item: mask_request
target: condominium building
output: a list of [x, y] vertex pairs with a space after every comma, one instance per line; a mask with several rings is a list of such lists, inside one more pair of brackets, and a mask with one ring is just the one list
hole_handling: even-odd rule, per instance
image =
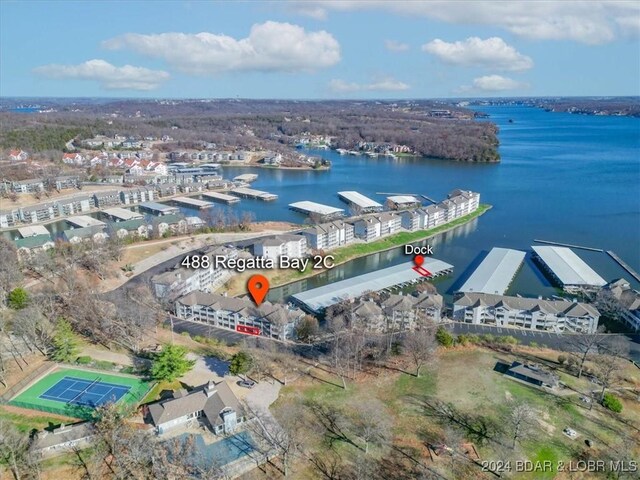
[[597, 330], [600, 314], [594, 306], [585, 303], [555, 300], [516, 297], [478, 293], [465, 293], [454, 300], [453, 311], [453, 318], [458, 321], [474, 324], [486, 324], [505, 327], [517, 327], [541, 331], [560, 332], [592, 333]]
[[153, 188], [143, 187], [138, 188], [130, 189], [120, 191], [120, 199], [122, 203], [127, 204], [133, 204], [151, 201], [155, 199], [154, 195], [155, 191]]
[[175, 313], [180, 318], [198, 321], [230, 330], [284, 340], [294, 338], [296, 325], [304, 315], [303, 310], [279, 304], [273, 304], [267, 301], [257, 306], [248, 298], [241, 298], [229, 297], [213, 293], [194, 291], [178, 299], [175, 303]]
[[102, 208], [112, 206], [116, 206], [121, 205], [120, 192], [116, 190], [111, 190], [109, 191], [97, 192], [93, 194], [94, 203], [97, 208]]
[[330, 249], [346, 245], [352, 242], [354, 238], [354, 225], [342, 221], [333, 221], [317, 225], [309, 229], [303, 231], [302, 233], [307, 239], [307, 245], [316, 250], [321, 250]]
[[282, 256], [286, 256], [290, 258], [301, 258], [307, 256], [307, 240], [304, 235], [283, 234], [272, 237], [260, 238], [254, 244], [254, 252], [256, 256], [268, 258], [275, 260]]

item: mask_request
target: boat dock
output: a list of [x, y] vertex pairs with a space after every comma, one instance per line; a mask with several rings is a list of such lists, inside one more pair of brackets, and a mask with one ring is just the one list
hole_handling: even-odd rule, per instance
[[234, 181], [242, 182], [246, 183], [250, 183], [256, 180], [257, 180], [258, 176], [257, 174], [242, 174], [233, 178]]
[[595, 289], [604, 286], [607, 282], [570, 249], [566, 247], [550, 246], [531, 246], [534, 253], [533, 258], [542, 266], [563, 289], [570, 292], [588, 289]]
[[179, 213], [179, 208], [172, 206], [159, 203], [155, 202], [145, 202], [138, 205], [141, 210], [152, 214], [158, 216], [173, 214]]
[[240, 202], [239, 198], [234, 196], [222, 193], [214, 192], [208, 192], [206, 193], [202, 193], [202, 197], [219, 203], [232, 204]]
[[293, 295], [292, 299], [308, 311], [317, 313], [330, 306], [345, 300], [356, 298], [367, 292], [387, 291], [418, 283], [432, 278], [451, 273], [453, 266], [440, 260], [430, 257], [424, 257], [423, 267], [432, 274], [428, 277], [423, 276], [414, 269], [415, 265], [413, 262], [407, 262], [326, 285]]
[[344, 215], [344, 210], [330, 206], [310, 201], [300, 201], [289, 204], [289, 208], [292, 210], [309, 215], [317, 215], [326, 218], [338, 217]]
[[69, 225], [76, 228], [95, 227], [103, 227], [107, 225], [105, 223], [90, 216], [86, 215], [80, 215], [76, 216], [67, 217], [65, 220]]
[[640, 282], [640, 275], [634, 270], [625, 262], [614, 252], [612, 251], [606, 251], [607, 254], [613, 259], [625, 270], [631, 275], [635, 278], [636, 281]]
[[265, 201], [272, 201], [277, 199], [278, 195], [267, 192], [253, 189], [249, 188], [239, 187], [241, 188], [236, 188], [229, 192], [240, 197], [245, 198], [257, 199]]
[[357, 213], [370, 213], [380, 211], [383, 209], [383, 205], [363, 195], [356, 191], [339, 191], [337, 194], [340, 199], [358, 211]]
[[458, 291], [463, 292], [484, 293], [489, 294], [504, 295], [510, 284], [523, 263], [526, 253], [523, 251], [501, 248], [493, 248]]
[[598, 252], [605, 252], [603, 251], [605, 250], [596, 248], [576, 245], [563, 243], [559, 242], [547, 241], [546, 240], [534, 239], [534, 242], [539, 243], [559, 246], [579, 249]]
[[126, 221], [133, 220], [142, 219], [145, 217], [141, 214], [124, 208], [118, 207], [114, 207], [105, 209], [101, 212], [112, 220], [116, 222]]
[[213, 203], [201, 200], [191, 198], [187, 197], [176, 197], [171, 200], [176, 203], [182, 206], [190, 208], [201, 209], [213, 207]]

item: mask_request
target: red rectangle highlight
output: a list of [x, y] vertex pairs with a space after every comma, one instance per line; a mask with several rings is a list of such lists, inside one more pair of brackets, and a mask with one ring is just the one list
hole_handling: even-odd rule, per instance
[[236, 331], [240, 333], [252, 335], [256, 335], [257, 336], [261, 334], [261, 332], [260, 328], [242, 325], [236, 325]]

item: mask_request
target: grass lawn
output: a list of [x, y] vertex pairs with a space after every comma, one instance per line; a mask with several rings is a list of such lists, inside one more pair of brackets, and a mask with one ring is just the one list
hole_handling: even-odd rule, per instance
[[57, 426], [65, 422], [61, 418], [54, 416], [47, 416], [46, 414], [38, 415], [26, 415], [8, 410], [4, 407], [0, 407], [0, 420], [6, 420], [12, 424], [21, 432], [30, 432], [35, 429], [40, 430], [53, 426]]
[[78, 418], [91, 418], [93, 411], [92, 407], [75, 405], [55, 400], [39, 398], [46, 392], [66, 377], [73, 377], [93, 382], [97, 381], [129, 387], [129, 391], [118, 401], [132, 405], [137, 405], [148, 391], [150, 387], [149, 383], [139, 378], [71, 368], [59, 368], [44, 376], [9, 402], [10, 405], [53, 413]]
[[161, 381], [163, 382], [157, 382], [148, 392], [144, 398], [140, 403], [149, 403], [161, 399], [161, 393], [166, 390], [177, 390], [183, 387], [179, 380], [176, 380], [172, 382]]

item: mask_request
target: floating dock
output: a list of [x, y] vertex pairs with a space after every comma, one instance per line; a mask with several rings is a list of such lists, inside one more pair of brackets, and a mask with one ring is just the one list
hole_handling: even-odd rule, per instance
[[545, 269], [564, 289], [569, 291], [604, 286], [607, 282], [600, 276], [569, 248], [553, 246], [532, 246], [534, 253], [534, 257]]
[[249, 188], [240, 187], [233, 189], [230, 193], [243, 198], [248, 198], [257, 199], [265, 201], [273, 201], [277, 199], [278, 195], [267, 192], [253, 189]]
[[202, 193], [202, 197], [219, 203], [231, 204], [240, 202], [239, 198], [234, 196], [222, 193], [212, 192], [208, 192], [206, 193]]
[[640, 282], [640, 275], [634, 270], [615, 253], [616, 252], [610, 251], [606, 251], [607, 254], [612, 258], [624, 269], [631, 275], [635, 278], [636, 281]]
[[73, 227], [79, 228], [94, 227], [103, 227], [107, 225], [103, 222], [88, 215], [81, 215], [69, 217], [64, 220]]
[[605, 250], [597, 248], [575, 245], [569, 244], [538, 239], [534, 239], [534, 242], [545, 244], [560, 246], [564, 247], [573, 248], [591, 251], [602, 252]]
[[370, 213], [380, 211], [383, 209], [383, 205], [363, 195], [356, 191], [341, 191], [337, 193], [339, 198], [351, 206], [358, 210], [358, 213]]
[[176, 214], [180, 212], [179, 208], [172, 206], [159, 203], [155, 202], [145, 202], [138, 205], [141, 210], [158, 216]]
[[393, 209], [404, 209], [414, 207], [418, 207], [422, 205], [421, 200], [411, 195], [395, 195], [387, 197], [387, 200]]
[[199, 209], [209, 208], [213, 206], [213, 203], [201, 200], [191, 198], [187, 197], [176, 197], [171, 200], [176, 203], [185, 207]]
[[505, 293], [524, 260], [526, 253], [522, 251], [502, 248], [493, 248], [458, 291], [467, 293], [471, 292], [501, 295]]
[[36, 225], [32, 226], [27, 226], [18, 228], [18, 232], [22, 238], [26, 238], [33, 237], [40, 235], [50, 235], [50, 233], [44, 226], [40, 225]]
[[328, 218], [342, 216], [345, 210], [310, 201], [300, 201], [289, 204], [289, 208], [295, 211], [309, 215], [317, 215]]
[[242, 174], [233, 178], [234, 181], [244, 182], [246, 183], [250, 183], [256, 180], [257, 180], [258, 176], [257, 174]]
[[412, 261], [404, 263], [333, 283], [293, 295], [291, 298], [307, 310], [316, 313], [330, 306], [345, 300], [356, 298], [367, 292], [376, 292], [384, 290], [397, 288], [418, 283], [439, 276], [448, 274], [452, 272], [453, 266], [440, 260], [430, 257], [425, 257], [422, 267], [433, 275], [427, 278], [414, 270], [415, 265]]
[[102, 213], [111, 219], [116, 222], [142, 219], [145, 217], [141, 214], [124, 208], [118, 207], [115, 207], [102, 210]]

